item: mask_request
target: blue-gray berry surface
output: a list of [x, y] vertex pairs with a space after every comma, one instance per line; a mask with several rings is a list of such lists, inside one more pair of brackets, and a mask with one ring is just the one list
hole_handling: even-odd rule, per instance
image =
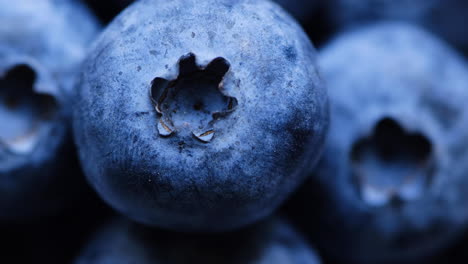
[[13, 49], [23, 55], [27, 55], [37, 60], [40, 64], [52, 77], [54, 81], [60, 83], [59, 89], [66, 95], [71, 92], [74, 76], [87, 51], [90, 44], [96, 36], [100, 29], [96, 20], [86, 8], [77, 0], [18, 0], [13, 3], [8, 0], [0, 0], [0, 28], [1, 44]]
[[348, 263], [399, 263], [410, 260], [420, 264], [423, 258], [437, 254], [459, 236], [465, 228], [468, 220], [467, 171], [467, 112], [466, 103], [468, 99], [468, 68], [461, 56], [435, 37], [418, 28], [404, 23], [388, 22], [342, 35], [327, 46], [322, 52], [319, 59], [329, 90], [331, 113], [331, 125], [323, 157], [315, 176], [306, 186], [304, 196], [318, 195], [318, 206], [304, 200], [309, 215], [317, 224], [310, 227], [316, 231], [311, 233], [325, 253]]
[[327, 5], [328, 15], [331, 20], [330, 22], [339, 30], [348, 29], [380, 21], [395, 20], [399, 20], [417, 24], [423, 27], [446, 40], [452, 45], [468, 53], [468, 35], [464, 26], [468, 12], [468, 1], [464, 0], [330, 0], [323, 2]]
[[68, 169], [78, 170], [75, 162], [72, 161], [73, 151], [69, 128], [71, 109], [69, 102], [69, 96], [74, 78], [84, 57], [89, 41], [98, 33], [98, 26], [87, 10], [76, 1], [59, 1], [45, 0], [41, 1], [25, 0], [14, 1], [0, 0], [0, 215], [0, 219], [27, 219], [31, 217], [49, 213], [64, 205], [73, 191], [81, 180], [72, 175]]
[[243, 226], [267, 216], [302, 182], [313, 167], [321, 151], [328, 123], [328, 103], [325, 88], [316, 68], [316, 53], [313, 46], [298, 24], [276, 5], [264, 0], [210, 0], [206, 1], [184, 0], [169, 1], [155, 0], [143, 0], [135, 3], [118, 16], [97, 40], [85, 63], [76, 96], [74, 116], [74, 130], [82, 165], [89, 181], [102, 198], [119, 211], [137, 221], [151, 225], [186, 231], [221, 231]]

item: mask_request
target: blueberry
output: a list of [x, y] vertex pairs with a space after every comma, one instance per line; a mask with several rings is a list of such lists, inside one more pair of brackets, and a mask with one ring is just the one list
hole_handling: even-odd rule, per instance
[[387, 20], [399, 20], [416, 23], [426, 28], [430, 31], [437, 34], [459, 48], [468, 51], [468, 36], [464, 27], [459, 26], [465, 24], [468, 7], [468, 2], [464, 0], [364, 0], [332, 0], [326, 2], [328, 6], [328, 14], [332, 22], [337, 29], [341, 30], [373, 22]]
[[286, 264], [290, 263], [299, 264], [319, 264], [320, 261], [313, 250], [309, 247], [298, 233], [287, 223], [281, 219], [271, 219], [266, 222], [236, 232], [213, 235], [190, 235], [149, 229], [121, 220], [117, 220], [102, 228], [79, 255], [74, 263], [79, 264], [104, 264], [137, 263], [141, 264], [158, 263], [176, 264], [181, 263], [225, 263], [229, 264], [244, 263], [264, 263], [273, 264], [277, 263]]
[[46, 0], [42, 1], [28, 0], [17, 1], [13, 6], [9, 0], [0, 0], [0, 23], [4, 26], [0, 27], [1, 44], [15, 50], [21, 55], [27, 55], [35, 59], [43, 69], [46, 69], [53, 79], [60, 84], [59, 88], [69, 95], [73, 85], [73, 78], [79, 65], [84, 57], [90, 42], [94, 39], [99, 30], [99, 26], [89, 11], [76, 0]]
[[[9, 1], [1, 0], [0, 5], [0, 119], [1, 126], [0, 131], [0, 219], [24, 219], [50, 213], [65, 204], [69, 195], [80, 180], [76, 179], [67, 169], [77, 169], [77, 163], [69, 154], [73, 148], [69, 128], [71, 110], [68, 102], [74, 75], [85, 54], [85, 50], [89, 40], [98, 31], [91, 17], [83, 8], [72, 1], [18, 1], [13, 4]], [[82, 25], [75, 25], [76, 21], [81, 21]]]
[[315, 50], [299, 26], [279, 8], [267, 1], [169, 1], [147, 0], [137, 2], [124, 11], [100, 36], [84, 65], [74, 113], [74, 129], [82, 164], [88, 179], [103, 199], [119, 211], [139, 222], [172, 229], [190, 231], [218, 231], [236, 228], [251, 223], [268, 215], [302, 182], [313, 166], [321, 150], [328, 121], [327, 97], [322, 81], [317, 72]]
[[[410, 260], [420, 261], [424, 258], [436, 254], [449, 245], [466, 226], [468, 218], [466, 189], [468, 184], [466, 177], [467, 140], [466, 103], [468, 99], [468, 69], [462, 58], [445, 44], [421, 29], [404, 23], [388, 22], [345, 34], [328, 45], [320, 55], [320, 61], [329, 90], [331, 111], [331, 125], [323, 157], [313, 178], [307, 184], [301, 197], [306, 208], [303, 212], [310, 223], [317, 220], [316, 227], [308, 228], [326, 254], [349, 263], [398, 263]], [[313, 195], [321, 196], [313, 204]]]

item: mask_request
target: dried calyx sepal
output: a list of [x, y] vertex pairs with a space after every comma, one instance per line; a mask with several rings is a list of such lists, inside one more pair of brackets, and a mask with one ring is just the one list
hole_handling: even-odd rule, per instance
[[150, 97], [156, 110], [159, 115], [158, 128], [160, 136], [168, 137], [184, 129], [189, 129], [191, 134], [200, 141], [207, 143], [213, 139], [215, 132], [213, 124], [235, 110], [238, 103], [236, 98], [226, 95], [223, 86], [223, 80], [230, 67], [229, 61], [221, 57], [216, 58], [209, 63], [206, 67], [201, 67], [196, 64], [196, 58], [193, 52], [181, 57], [179, 61], [179, 74], [177, 78], [173, 80], [169, 80], [159, 77], [155, 78], [151, 84]]

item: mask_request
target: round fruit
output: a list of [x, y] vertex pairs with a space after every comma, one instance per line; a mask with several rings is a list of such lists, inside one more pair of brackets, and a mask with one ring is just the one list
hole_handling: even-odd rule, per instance
[[235, 228], [251, 223], [268, 215], [303, 181], [315, 163], [321, 150], [328, 122], [327, 99], [323, 83], [317, 72], [315, 50], [301, 28], [281, 9], [267, 1], [181, 1], [146, 0], [134, 3], [112, 23], [99, 38], [84, 66], [74, 114], [74, 129], [83, 167], [89, 181], [103, 198], [116, 209], [135, 220], [152, 225], [187, 231], [217, 231]]

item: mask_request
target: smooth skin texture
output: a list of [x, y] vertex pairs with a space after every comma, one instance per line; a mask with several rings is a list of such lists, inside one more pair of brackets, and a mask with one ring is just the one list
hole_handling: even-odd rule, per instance
[[[331, 127], [324, 154], [317, 172], [305, 188], [301, 198], [304, 204], [303, 217], [309, 231], [325, 254], [348, 263], [401, 263], [409, 260], [418, 263], [448, 247], [465, 228], [468, 221], [468, 205], [466, 172], [468, 164], [466, 160], [466, 103], [468, 99], [468, 68], [461, 56], [435, 37], [416, 27], [407, 24], [394, 22], [380, 24], [340, 36], [326, 47], [320, 55], [320, 61], [329, 89], [331, 105]], [[312, 202], [314, 195], [319, 198]]]
[[316, 68], [316, 53], [311, 43], [298, 24], [280, 8], [267, 1], [202, 1], [182, 0], [172, 1], [146, 0], [131, 5], [100, 36], [84, 65], [74, 113], [74, 129], [83, 168], [89, 181], [102, 198], [119, 211], [138, 222], [176, 230], [193, 231], [219, 231], [237, 228], [266, 217], [302, 182], [313, 167], [321, 151], [328, 123], [328, 104], [325, 88]]
[[181, 264], [196, 263], [215, 264], [219, 263], [236, 264], [315, 264], [322, 263], [315, 253], [288, 223], [280, 219], [271, 219], [243, 230], [217, 235], [189, 235], [145, 228], [124, 220], [117, 220], [103, 227], [85, 247], [74, 262], [76, 264], [123, 264], [127, 263], [150, 264], [162, 263], [167, 264]]

